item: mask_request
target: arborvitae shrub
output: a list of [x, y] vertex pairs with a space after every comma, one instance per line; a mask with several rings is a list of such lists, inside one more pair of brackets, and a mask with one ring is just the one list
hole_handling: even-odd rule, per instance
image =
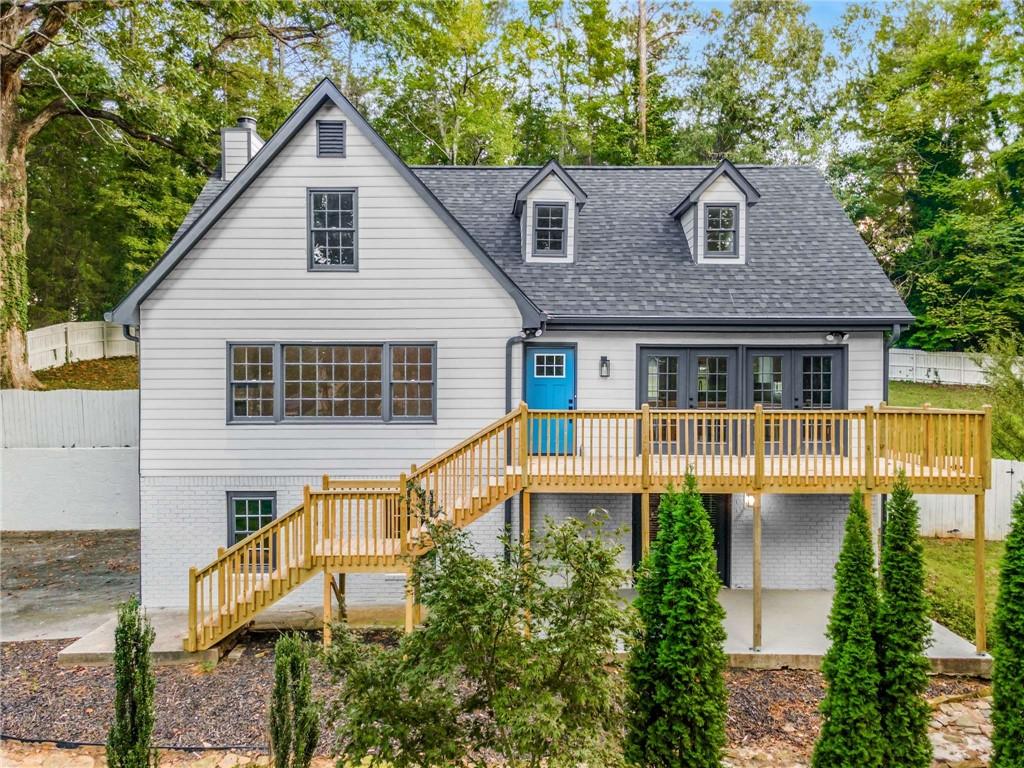
[[924, 651], [931, 630], [924, 588], [923, 548], [919, 536], [918, 507], [905, 476], [901, 472], [887, 504], [887, 518], [881, 562], [881, 596], [877, 628], [880, 653], [880, 680], [879, 703], [883, 735], [884, 765], [894, 768], [928, 768], [932, 763], [932, 749], [928, 737], [929, 709], [924, 697], [927, 689], [929, 664]]
[[115, 689], [114, 720], [108, 735], [106, 747], [107, 764], [111, 768], [146, 768], [157, 765], [158, 755], [151, 742], [155, 719], [153, 700], [155, 687], [155, 678], [152, 670], [150, 652], [154, 637], [154, 632], [137, 599], [134, 597], [119, 606], [115, 637], [114, 660]]
[[1011, 527], [1005, 543], [1005, 551], [1002, 559], [995, 617], [996, 644], [994, 648], [993, 693], [993, 768], [1024, 768], [1024, 490], [1016, 498], [1012, 508]]
[[693, 475], [688, 476], [682, 493], [671, 490], [662, 496], [659, 512], [659, 530], [650, 555], [639, 575], [637, 607], [641, 623], [626, 672], [630, 686], [626, 755], [631, 762], [647, 766], [699, 768], [719, 766], [725, 742], [726, 692], [723, 674], [726, 666], [724, 614], [717, 595], [721, 586], [717, 570], [712, 528]]
[[308, 648], [302, 638], [294, 634], [280, 636], [275, 645], [274, 678], [269, 713], [269, 732], [274, 768], [309, 768], [319, 738], [320, 720], [319, 705], [313, 700]]

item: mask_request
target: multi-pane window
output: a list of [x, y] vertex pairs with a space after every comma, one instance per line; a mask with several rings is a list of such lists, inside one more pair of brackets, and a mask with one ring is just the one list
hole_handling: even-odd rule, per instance
[[[270, 523], [276, 516], [276, 492], [257, 491], [255, 492], [228, 492], [228, 547], [236, 544]], [[256, 547], [255, 564], [269, 565], [271, 560], [270, 546]]]
[[235, 419], [270, 418], [274, 417], [274, 347], [270, 345], [235, 345], [230, 348], [230, 418]]
[[802, 360], [802, 381], [801, 394], [802, 408], [819, 408], [828, 409], [832, 407], [833, 399], [833, 370], [832, 365], [833, 359], [831, 355], [803, 355]]
[[391, 413], [393, 418], [432, 418], [434, 414], [434, 372], [433, 347], [422, 345], [392, 345], [390, 349], [391, 361]]
[[534, 208], [534, 255], [541, 256], [565, 256], [567, 208], [566, 204], [549, 204], [537, 203]]
[[565, 355], [560, 353], [550, 353], [548, 354], [536, 354], [534, 358], [534, 376], [537, 378], [565, 378]]
[[362, 417], [381, 418], [383, 414], [383, 347], [378, 345], [287, 345], [283, 347], [284, 367], [284, 417]]
[[705, 205], [705, 252], [710, 255], [737, 255], [737, 217], [738, 209], [736, 205]]
[[752, 356], [753, 400], [754, 405], [759, 404], [766, 408], [778, 409], [783, 407], [783, 355], [768, 354]]
[[674, 409], [679, 407], [679, 393], [678, 356], [652, 356], [648, 358], [647, 377], [647, 403], [653, 407]]
[[697, 408], [705, 409], [719, 409], [728, 407], [728, 358], [724, 356], [698, 356], [696, 360], [697, 377], [696, 382], [696, 402]]
[[309, 192], [310, 226], [310, 269], [331, 269], [352, 270], [356, 269], [356, 192], [352, 190], [314, 190]]

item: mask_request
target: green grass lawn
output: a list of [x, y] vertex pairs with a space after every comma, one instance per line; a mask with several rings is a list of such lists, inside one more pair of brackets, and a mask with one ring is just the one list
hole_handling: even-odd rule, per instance
[[[931, 604], [931, 617], [963, 637], [973, 641], [974, 633], [974, 541], [970, 539], [947, 539], [923, 538], [926, 575], [926, 591]], [[998, 586], [999, 564], [1005, 548], [1004, 541], [988, 541], [985, 550], [985, 567], [987, 632], [990, 646], [993, 636], [992, 620]]]
[[36, 372], [36, 376], [47, 390], [65, 389], [111, 390], [138, 389], [138, 358], [133, 356], [120, 357], [82, 361]]
[[896, 406], [915, 407], [927, 403], [936, 408], [961, 409], [980, 409], [984, 404], [992, 402], [987, 386], [964, 386], [890, 381], [889, 387], [889, 404]]

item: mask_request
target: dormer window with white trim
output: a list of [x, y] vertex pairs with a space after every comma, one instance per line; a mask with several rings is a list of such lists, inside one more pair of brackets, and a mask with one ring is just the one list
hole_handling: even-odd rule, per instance
[[722, 204], [708, 203], [704, 205], [705, 217], [705, 254], [709, 257], [737, 256], [737, 252], [739, 215], [738, 217], [738, 204]]
[[564, 257], [566, 252], [567, 203], [554, 203], [536, 202], [534, 206], [534, 242], [533, 255], [539, 257]]

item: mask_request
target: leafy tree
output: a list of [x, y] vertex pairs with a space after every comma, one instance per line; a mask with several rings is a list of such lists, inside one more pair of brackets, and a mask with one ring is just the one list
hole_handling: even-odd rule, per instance
[[510, 766], [614, 765], [620, 760], [617, 728], [620, 694], [613, 658], [620, 635], [627, 629], [628, 615], [623, 613], [617, 593], [626, 576], [617, 565], [621, 548], [605, 540], [600, 519], [549, 524], [531, 548], [510, 541], [510, 561], [478, 555], [468, 534], [437, 517], [428, 515], [428, 531], [435, 548], [414, 564], [413, 584], [428, 616], [423, 626], [403, 638], [397, 648], [363, 647], [342, 626], [329, 653], [329, 667], [339, 675], [338, 705], [332, 716], [342, 724], [338, 732], [340, 755], [353, 763], [402, 767], [460, 764], [487, 765], [496, 753]]
[[821, 706], [823, 721], [812, 759], [812, 768], [880, 768], [883, 764], [882, 731], [879, 718], [878, 694], [879, 678], [875, 642], [865, 605], [861, 602], [854, 605], [850, 616], [851, 622], [839, 652], [833, 655], [832, 669], [827, 692]]
[[686, 766], [690, 768], [719, 765], [725, 742], [726, 692], [723, 674], [726, 663], [725, 650], [724, 611], [718, 601], [719, 582], [711, 525], [698, 491], [695, 476], [689, 474], [682, 492], [671, 490], [662, 496], [659, 508], [659, 530], [647, 562], [642, 565], [637, 585], [637, 607], [640, 624], [627, 668], [629, 686], [626, 757], [633, 763], [650, 766]]
[[144, 146], [177, 155], [190, 176], [209, 171], [214, 163], [217, 130], [244, 111], [277, 123], [289, 109], [295, 92], [308, 84], [288, 71], [288, 66], [329, 66], [333, 59], [332, 34], [342, 30], [366, 36], [381, 28], [380, 18], [390, 5], [367, 2], [272, 0], [260, 3], [210, 3], [199, 0], [175, 0], [163, 4], [128, 0], [104, 3], [42, 2], [5, 4], [0, 14], [0, 297], [0, 383], [20, 388], [38, 385], [27, 365], [25, 339], [30, 299], [27, 254], [29, 200], [27, 158], [38, 136], [54, 121], [81, 120], [99, 140], [130, 156]]
[[1016, 497], [1012, 510], [1011, 528], [1006, 540], [1000, 571], [1000, 578], [995, 617], [996, 643], [994, 648], [993, 691], [993, 768], [1019, 768], [1024, 765], [1024, 710], [1021, 705], [1024, 700], [1024, 491]]
[[841, 766], [880, 766], [882, 762], [882, 748], [879, 718], [879, 670], [874, 631], [878, 615], [878, 592], [868, 519], [861, 492], [858, 488], [851, 496], [844, 537], [835, 572], [835, 591], [826, 634], [831, 642], [822, 662], [822, 672], [828, 686], [822, 705], [823, 724], [813, 759], [814, 768], [834, 768]]
[[275, 644], [274, 657], [274, 683], [271, 694], [269, 732], [274, 768], [309, 768], [319, 739], [320, 714], [319, 706], [313, 701], [308, 648], [302, 638], [294, 633], [279, 638]]
[[993, 408], [992, 419], [992, 436], [993, 446], [1001, 455], [1020, 461], [1024, 460], [1024, 361], [1024, 335], [1011, 335], [991, 338], [986, 349], [988, 357], [984, 367], [986, 382], [990, 390]]
[[887, 520], [881, 558], [881, 597], [877, 628], [880, 651], [879, 665], [880, 671], [879, 703], [884, 753], [883, 764], [895, 768], [928, 768], [932, 761], [932, 749], [928, 737], [929, 709], [924, 697], [927, 688], [929, 664], [924, 652], [931, 631], [924, 588], [923, 548], [919, 538], [918, 507], [905, 476], [902, 472], [895, 484], [887, 505]]
[[155, 719], [153, 700], [155, 680], [151, 665], [150, 650], [154, 637], [154, 632], [137, 599], [133, 597], [119, 606], [115, 633], [114, 666], [115, 685], [114, 720], [109, 732], [106, 747], [107, 764], [113, 768], [155, 768], [158, 763], [158, 754], [152, 746], [152, 736]]

